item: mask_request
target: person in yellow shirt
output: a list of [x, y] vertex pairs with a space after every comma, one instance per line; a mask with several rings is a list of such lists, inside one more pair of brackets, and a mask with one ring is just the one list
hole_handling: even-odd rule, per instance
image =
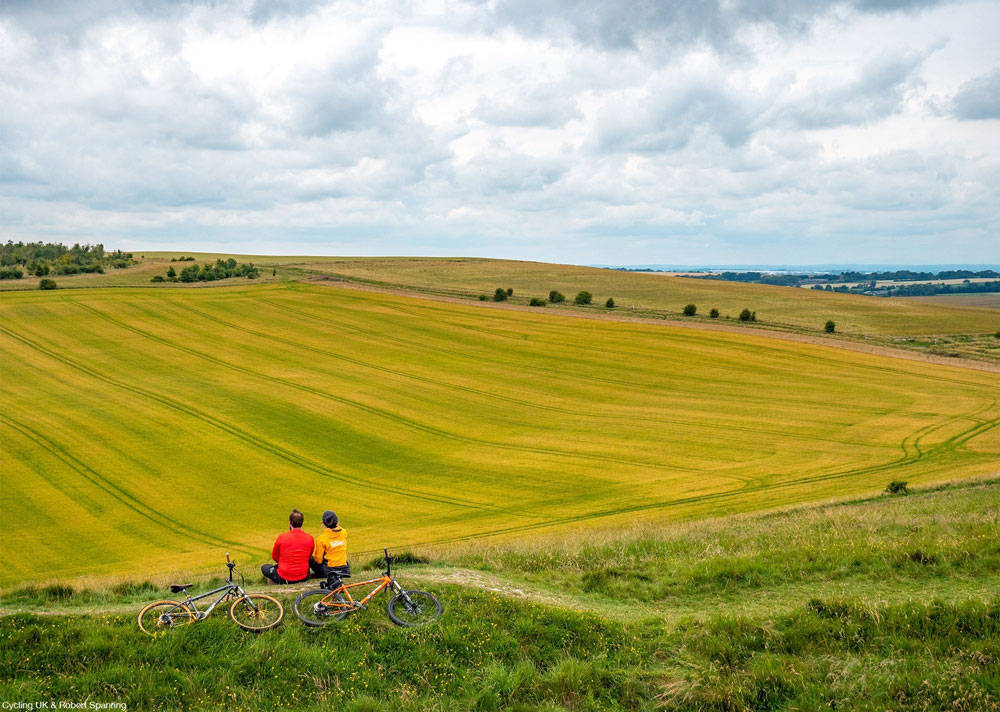
[[339, 519], [333, 511], [326, 510], [321, 517], [325, 529], [316, 538], [310, 563], [310, 567], [315, 574], [330, 580], [334, 577], [350, 577], [350, 567], [347, 557], [347, 531], [339, 526]]

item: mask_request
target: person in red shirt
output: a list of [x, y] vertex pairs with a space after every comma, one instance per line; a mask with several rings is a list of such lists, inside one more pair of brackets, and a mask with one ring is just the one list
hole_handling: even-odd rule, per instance
[[277, 564], [265, 564], [261, 566], [261, 572], [269, 580], [278, 584], [298, 583], [308, 579], [310, 572], [309, 561], [314, 548], [314, 540], [312, 536], [301, 529], [305, 517], [298, 509], [293, 509], [289, 517], [289, 531], [283, 533], [278, 536], [272, 550], [272, 558]]

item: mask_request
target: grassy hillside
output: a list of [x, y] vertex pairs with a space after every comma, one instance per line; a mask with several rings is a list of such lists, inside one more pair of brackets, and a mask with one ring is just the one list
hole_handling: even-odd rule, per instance
[[251, 285], [211, 289], [85, 290], [0, 295], [0, 349], [5, 366], [0, 416], [5, 477], [0, 507], [5, 514], [0, 553], [7, 583], [67, 577], [67, 561], [53, 555], [72, 539], [71, 575], [131, 577], [216, 564], [224, 550], [262, 562], [290, 507], [305, 510], [309, 529], [325, 507], [340, 511], [356, 555], [386, 546], [426, 545], [489, 535], [523, 537], [544, 529], [578, 527], [580, 531], [645, 519], [689, 519], [880, 490], [892, 478], [923, 482], [996, 472], [1000, 445], [1000, 376], [741, 335], [559, 318], [316, 286]]
[[[798, 288], [726, 282], [534, 262], [469, 258], [371, 258], [241, 255], [215, 253], [137, 252], [138, 266], [101, 275], [76, 275], [57, 279], [61, 288], [82, 288], [108, 286], [149, 286], [152, 275], [165, 273], [172, 257], [195, 254], [199, 263], [231, 257], [265, 266], [260, 282], [307, 278], [323, 275], [364, 283], [475, 300], [481, 294], [491, 295], [498, 286], [516, 290], [512, 302], [526, 305], [531, 297], [546, 297], [551, 290], [559, 290], [570, 300], [564, 305], [549, 305], [549, 310], [582, 309], [571, 304], [573, 296], [582, 289], [594, 293], [594, 305], [586, 309], [602, 312], [607, 297], [615, 298], [618, 314], [677, 319], [686, 303], [696, 303], [700, 314], [691, 321], [707, 320], [709, 309], [719, 308], [722, 322], [734, 323], [742, 308], [755, 310], [760, 321], [745, 328], [788, 330], [820, 334], [827, 319], [836, 321], [838, 334], [857, 337], [865, 336], [896, 345], [983, 357], [1000, 357], [989, 348], [1000, 346], [989, 339], [1000, 327], [1000, 317], [978, 301], [970, 301], [959, 294], [949, 301], [880, 298], [821, 292]], [[932, 344], [893, 342], [892, 338], [963, 335], [966, 339]], [[37, 289], [38, 279], [3, 280], [0, 291]], [[164, 289], [219, 286], [219, 282], [193, 285], [157, 285]], [[969, 339], [978, 343], [962, 346]]]
[[511, 287], [524, 304], [531, 297], [545, 297], [555, 288], [571, 299], [580, 289], [592, 292], [596, 306], [602, 306], [608, 297], [613, 297], [620, 308], [678, 317], [687, 303], [695, 303], [705, 317], [711, 308], [719, 308], [721, 315], [736, 318], [744, 307], [755, 311], [763, 326], [799, 329], [821, 333], [826, 320], [835, 319], [839, 332], [880, 336], [909, 336], [943, 334], [993, 334], [1000, 326], [1000, 317], [995, 312], [964, 306], [947, 307], [898, 299], [887, 299], [766, 285], [748, 284], [532, 262], [464, 258], [452, 259], [422, 258], [327, 258], [288, 266], [303, 273], [326, 273], [379, 284], [471, 297], [483, 293], [491, 295], [496, 287]]
[[[466, 545], [436, 552], [430, 565], [400, 568], [399, 579], [434, 590], [445, 603], [445, 616], [434, 626], [416, 631], [393, 628], [377, 605], [337, 626], [317, 631], [289, 619], [282, 628], [259, 636], [244, 634], [219, 616], [153, 640], [140, 634], [132, 617], [142, 601], [158, 594], [139, 579], [111, 590], [69, 592], [65, 586], [23, 589], [0, 598], [4, 610], [33, 608], [45, 614], [19, 613], [0, 618], [0, 700], [21, 701], [61, 699], [127, 703], [129, 709], [270, 710], [676, 710], [680, 711], [859, 710], [994, 712], [1000, 709], [1000, 540], [1000, 484], [997, 480], [856, 501], [676, 526], [643, 526], [473, 547]], [[103, 613], [85, 612], [96, 604]]]

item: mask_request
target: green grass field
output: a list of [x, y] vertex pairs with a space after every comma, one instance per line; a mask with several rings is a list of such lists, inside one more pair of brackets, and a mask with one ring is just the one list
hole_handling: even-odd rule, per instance
[[891, 479], [916, 483], [995, 473], [1000, 452], [1000, 376], [739, 334], [563, 318], [303, 284], [243, 284], [209, 289], [114, 289], [0, 294], [4, 485], [0, 497], [5, 587], [29, 581], [153, 577], [182, 570], [214, 569], [227, 549], [246, 562], [263, 562], [291, 506], [304, 510], [311, 530], [326, 507], [340, 512], [356, 557], [388, 547], [442, 545], [475, 537], [522, 539], [557, 528], [585, 532], [645, 520], [687, 520], [881, 490]]
[[138, 631], [133, 617], [143, 602], [163, 594], [139, 576], [110, 588], [25, 587], [0, 597], [0, 699], [8, 701], [61, 700], [127, 704], [129, 710], [344, 710], [348, 712], [439, 710], [673, 710], [689, 712], [862, 710], [992, 712], [1000, 710], [1000, 542], [1000, 480], [921, 489], [906, 496], [887, 496], [676, 525], [644, 524], [475, 545], [461, 544], [427, 551], [429, 564], [396, 567], [401, 582], [435, 591], [446, 604], [443, 619], [427, 629], [405, 630], [390, 626], [379, 604], [323, 630], [307, 629], [292, 617], [279, 629], [257, 636], [243, 633], [220, 615], [151, 640]]

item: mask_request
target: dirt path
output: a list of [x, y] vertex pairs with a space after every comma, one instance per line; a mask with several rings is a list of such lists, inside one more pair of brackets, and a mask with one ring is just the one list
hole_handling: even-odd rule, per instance
[[[972, 598], [988, 600], [1000, 589], [1000, 573], [968, 580], [948, 578], [928, 580], [876, 580], [869, 577], [851, 577], [826, 581], [794, 581], [757, 590], [751, 596], [744, 591], [691, 594], [654, 601], [638, 601], [627, 597], [619, 600], [554, 591], [479, 570], [451, 567], [431, 567], [403, 572], [403, 585], [433, 591], [440, 585], [453, 585], [497, 594], [504, 597], [558, 608], [595, 613], [605, 617], [624, 621], [655, 617], [666, 623], [676, 623], [682, 620], [700, 620], [722, 613], [752, 617], [768, 616], [800, 607], [812, 598], [858, 596], [873, 602], [889, 603], [911, 600], [962, 600]], [[79, 607], [55, 606], [39, 609], [11, 606], [0, 609], [0, 616], [28, 613], [45, 616], [83, 615], [100, 616], [120, 615], [135, 616], [144, 602], [132, 602]], [[286, 623], [295, 622], [290, 599], [303, 591], [316, 587], [317, 581], [289, 586], [256, 586], [247, 588], [248, 592], [276, 594], [285, 599]], [[381, 594], [370, 606], [367, 614], [383, 615], [385, 599]], [[220, 607], [212, 617], [226, 617], [226, 611]], [[443, 599], [447, 609], [448, 599], [446, 594]]]
[[331, 287], [417, 298], [483, 308], [525, 312], [594, 320], [643, 324], [710, 331], [731, 333], [824, 346], [875, 355], [1000, 374], [1000, 365], [967, 359], [922, 353], [879, 345], [862, 343], [818, 336], [723, 324], [712, 324], [667, 319], [626, 316], [620, 313], [586, 313], [563, 310], [551, 311], [514, 304], [490, 302], [474, 302], [467, 299], [426, 293], [398, 288], [381, 287], [333, 278], [318, 277], [307, 280], [312, 283]]

